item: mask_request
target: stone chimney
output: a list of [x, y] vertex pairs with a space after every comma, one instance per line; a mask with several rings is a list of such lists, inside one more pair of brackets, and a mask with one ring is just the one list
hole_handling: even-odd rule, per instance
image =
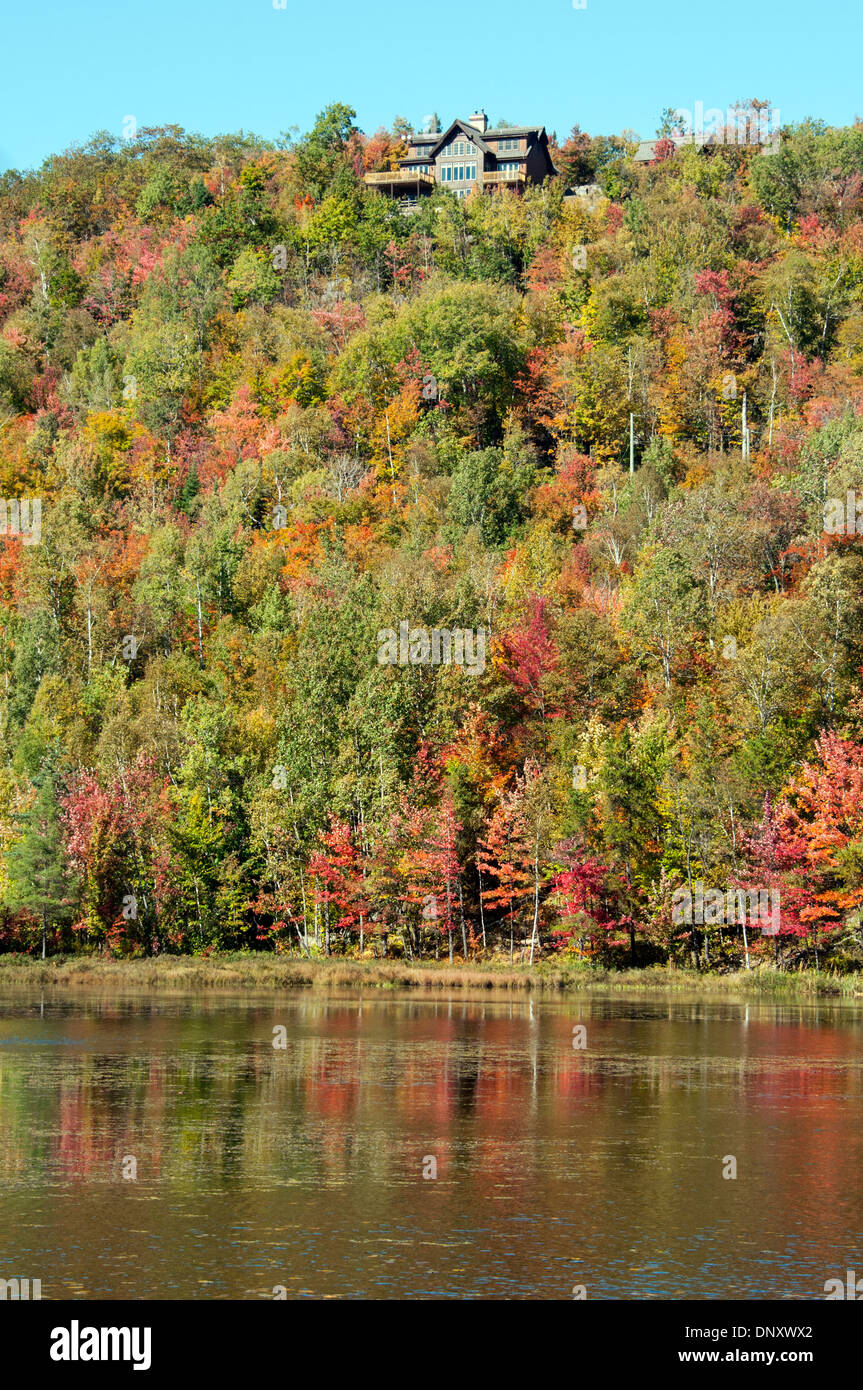
[[472, 114], [469, 119], [469, 124], [475, 128], [479, 129], [484, 134], [488, 127], [488, 119], [484, 111]]

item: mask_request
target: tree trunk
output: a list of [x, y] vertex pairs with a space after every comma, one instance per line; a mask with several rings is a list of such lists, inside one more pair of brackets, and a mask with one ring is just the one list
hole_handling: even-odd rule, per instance
[[535, 852], [535, 863], [534, 867], [535, 873], [534, 913], [529, 962], [533, 967], [538, 928], [539, 895], [538, 854], [538, 840], [537, 838]]

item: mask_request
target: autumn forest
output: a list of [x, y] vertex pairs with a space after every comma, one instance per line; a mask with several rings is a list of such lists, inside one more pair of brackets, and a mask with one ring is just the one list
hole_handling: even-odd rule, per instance
[[[93, 139], [27, 171], [0, 174], [0, 649], [4, 754], [0, 776], [0, 952], [132, 956], [237, 951], [618, 968], [659, 963], [722, 971], [758, 964], [853, 971], [863, 964], [863, 124], [834, 129], [814, 120], [784, 128], [777, 146], [657, 144], [650, 162], [635, 161], [637, 140], [573, 131], [551, 142], [556, 175], [537, 186], [458, 197], [440, 186], [410, 209], [366, 186], [364, 174], [389, 170], [405, 152], [405, 124], [363, 134], [349, 105], [334, 104], [304, 134], [273, 144], [242, 133], [205, 139], [173, 126]], [[778, 905], [774, 929], [733, 905], [763, 898]]]

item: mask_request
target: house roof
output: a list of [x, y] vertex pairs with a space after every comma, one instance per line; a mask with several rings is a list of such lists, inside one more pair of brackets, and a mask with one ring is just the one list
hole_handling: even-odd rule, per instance
[[547, 138], [544, 126], [540, 125], [529, 127], [504, 127], [492, 128], [483, 132], [477, 127], [472, 126], [468, 121], [457, 119], [444, 131], [433, 134], [411, 134], [410, 143], [415, 146], [427, 146], [429, 157], [436, 155], [459, 131], [467, 136], [485, 153], [495, 154], [488, 142], [493, 139], [533, 136], [547, 144]]
[[651, 141], [641, 141], [633, 157], [635, 162], [649, 162], [654, 159], [657, 145], [664, 139], [671, 140], [677, 149], [682, 146], [694, 143], [694, 137], [691, 133], [687, 135], [674, 135], [658, 138]]
[[436, 136], [434, 146], [429, 150], [430, 155], [436, 155], [452, 138], [456, 134], [460, 132], [467, 136], [485, 153], [493, 153], [485, 142], [482, 132], [478, 128], [470, 126], [468, 122], [459, 119], [451, 123], [450, 127]]
[[497, 138], [535, 135], [540, 136], [545, 135], [545, 128], [541, 125], [527, 127], [508, 127], [490, 128], [485, 133], [485, 138]]

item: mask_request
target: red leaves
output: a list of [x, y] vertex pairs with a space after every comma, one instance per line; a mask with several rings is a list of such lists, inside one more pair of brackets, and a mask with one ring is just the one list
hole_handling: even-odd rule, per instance
[[160, 900], [157, 866], [165, 849], [167, 811], [152, 758], [141, 753], [135, 764], [103, 786], [92, 772], [80, 773], [61, 802], [61, 820], [66, 836], [66, 853], [73, 870], [83, 878], [84, 915], [75, 929], [108, 933], [122, 922], [124, 930], [134, 931], [135, 917], [121, 917], [121, 908], [144, 872], [152, 878], [156, 911]]
[[329, 830], [318, 832], [322, 849], [314, 853], [309, 860], [309, 872], [318, 880], [315, 890], [318, 901], [334, 906], [335, 912], [330, 921], [331, 929], [351, 931], [368, 917], [368, 906], [365, 895], [360, 853], [353, 843], [349, 826], [337, 817], [330, 815]]
[[829, 917], [836, 917], [836, 907], [852, 908], [863, 902], [863, 888], [843, 884], [844, 855], [851, 845], [863, 841], [863, 746], [829, 731], [821, 734], [817, 743], [818, 762], [806, 763], [787, 791], [783, 812], [811, 876], [820, 890], [814, 897]]
[[677, 148], [674, 141], [664, 136], [656, 142], [654, 148], [654, 157], [649, 161], [650, 167], [661, 164], [672, 158]]
[[542, 596], [533, 595], [528, 599], [526, 620], [500, 639], [499, 668], [530, 708], [539, 711], [543, 717], [556, 715], [561, 711], [550, 704], [551, 681], [559, 663], [559, 654], [552, 635], [548, 600]]
[[576, 508], [584, 508], [584, 526], [593, 511], [600, 510], [601, 496], [596, 484], [596, 464], [589, 456], [570, 449], [564, 452], [554, 477], [537, 488], [534, 497], [534, 508], [538, 515], [550, 517], [563, 526], [570, 537], [577, 538], [584, 527], [574, 526], [574, 522], [583, 520]]
[[751, 835], [744, 837], [743, 848], [751, 868], [741, 886], [778, 889], [781, 896], [781, 934], [806, 935], [816, 924], [829, 929], [840, 925], [842, 913], [863, 903], [863, 890], [847, 880], [844, 858], [849, 847], [863, 841], [863, 746], [832, 732], [823, 732], [816, 743], [818, 760], [805, 763], [774, 810], [769, 797], [765, 798], [762, 823]]
[[563, 945], [575, 935], [594, 937], [596, 933], [613, 931], [625, 923], [612, 912], [613, 901], [610, 869], [595, 857], [583, 855], [573, 842], [569, 841], [558, 847], [557, 854], [563, 856], [566, 866], [557, 870], [551, 879], [551, 900], [557, 908], [562, 926], [552, 930], [551, 935], [558, 945]]
[[728, 272], [724, 270], [717, 272], [708, 269], [696, 274], [695, 281], [696, 293], [713, 296], [714, 309], [728, 308], [734, 296], [734, 291], [728, 286]]

